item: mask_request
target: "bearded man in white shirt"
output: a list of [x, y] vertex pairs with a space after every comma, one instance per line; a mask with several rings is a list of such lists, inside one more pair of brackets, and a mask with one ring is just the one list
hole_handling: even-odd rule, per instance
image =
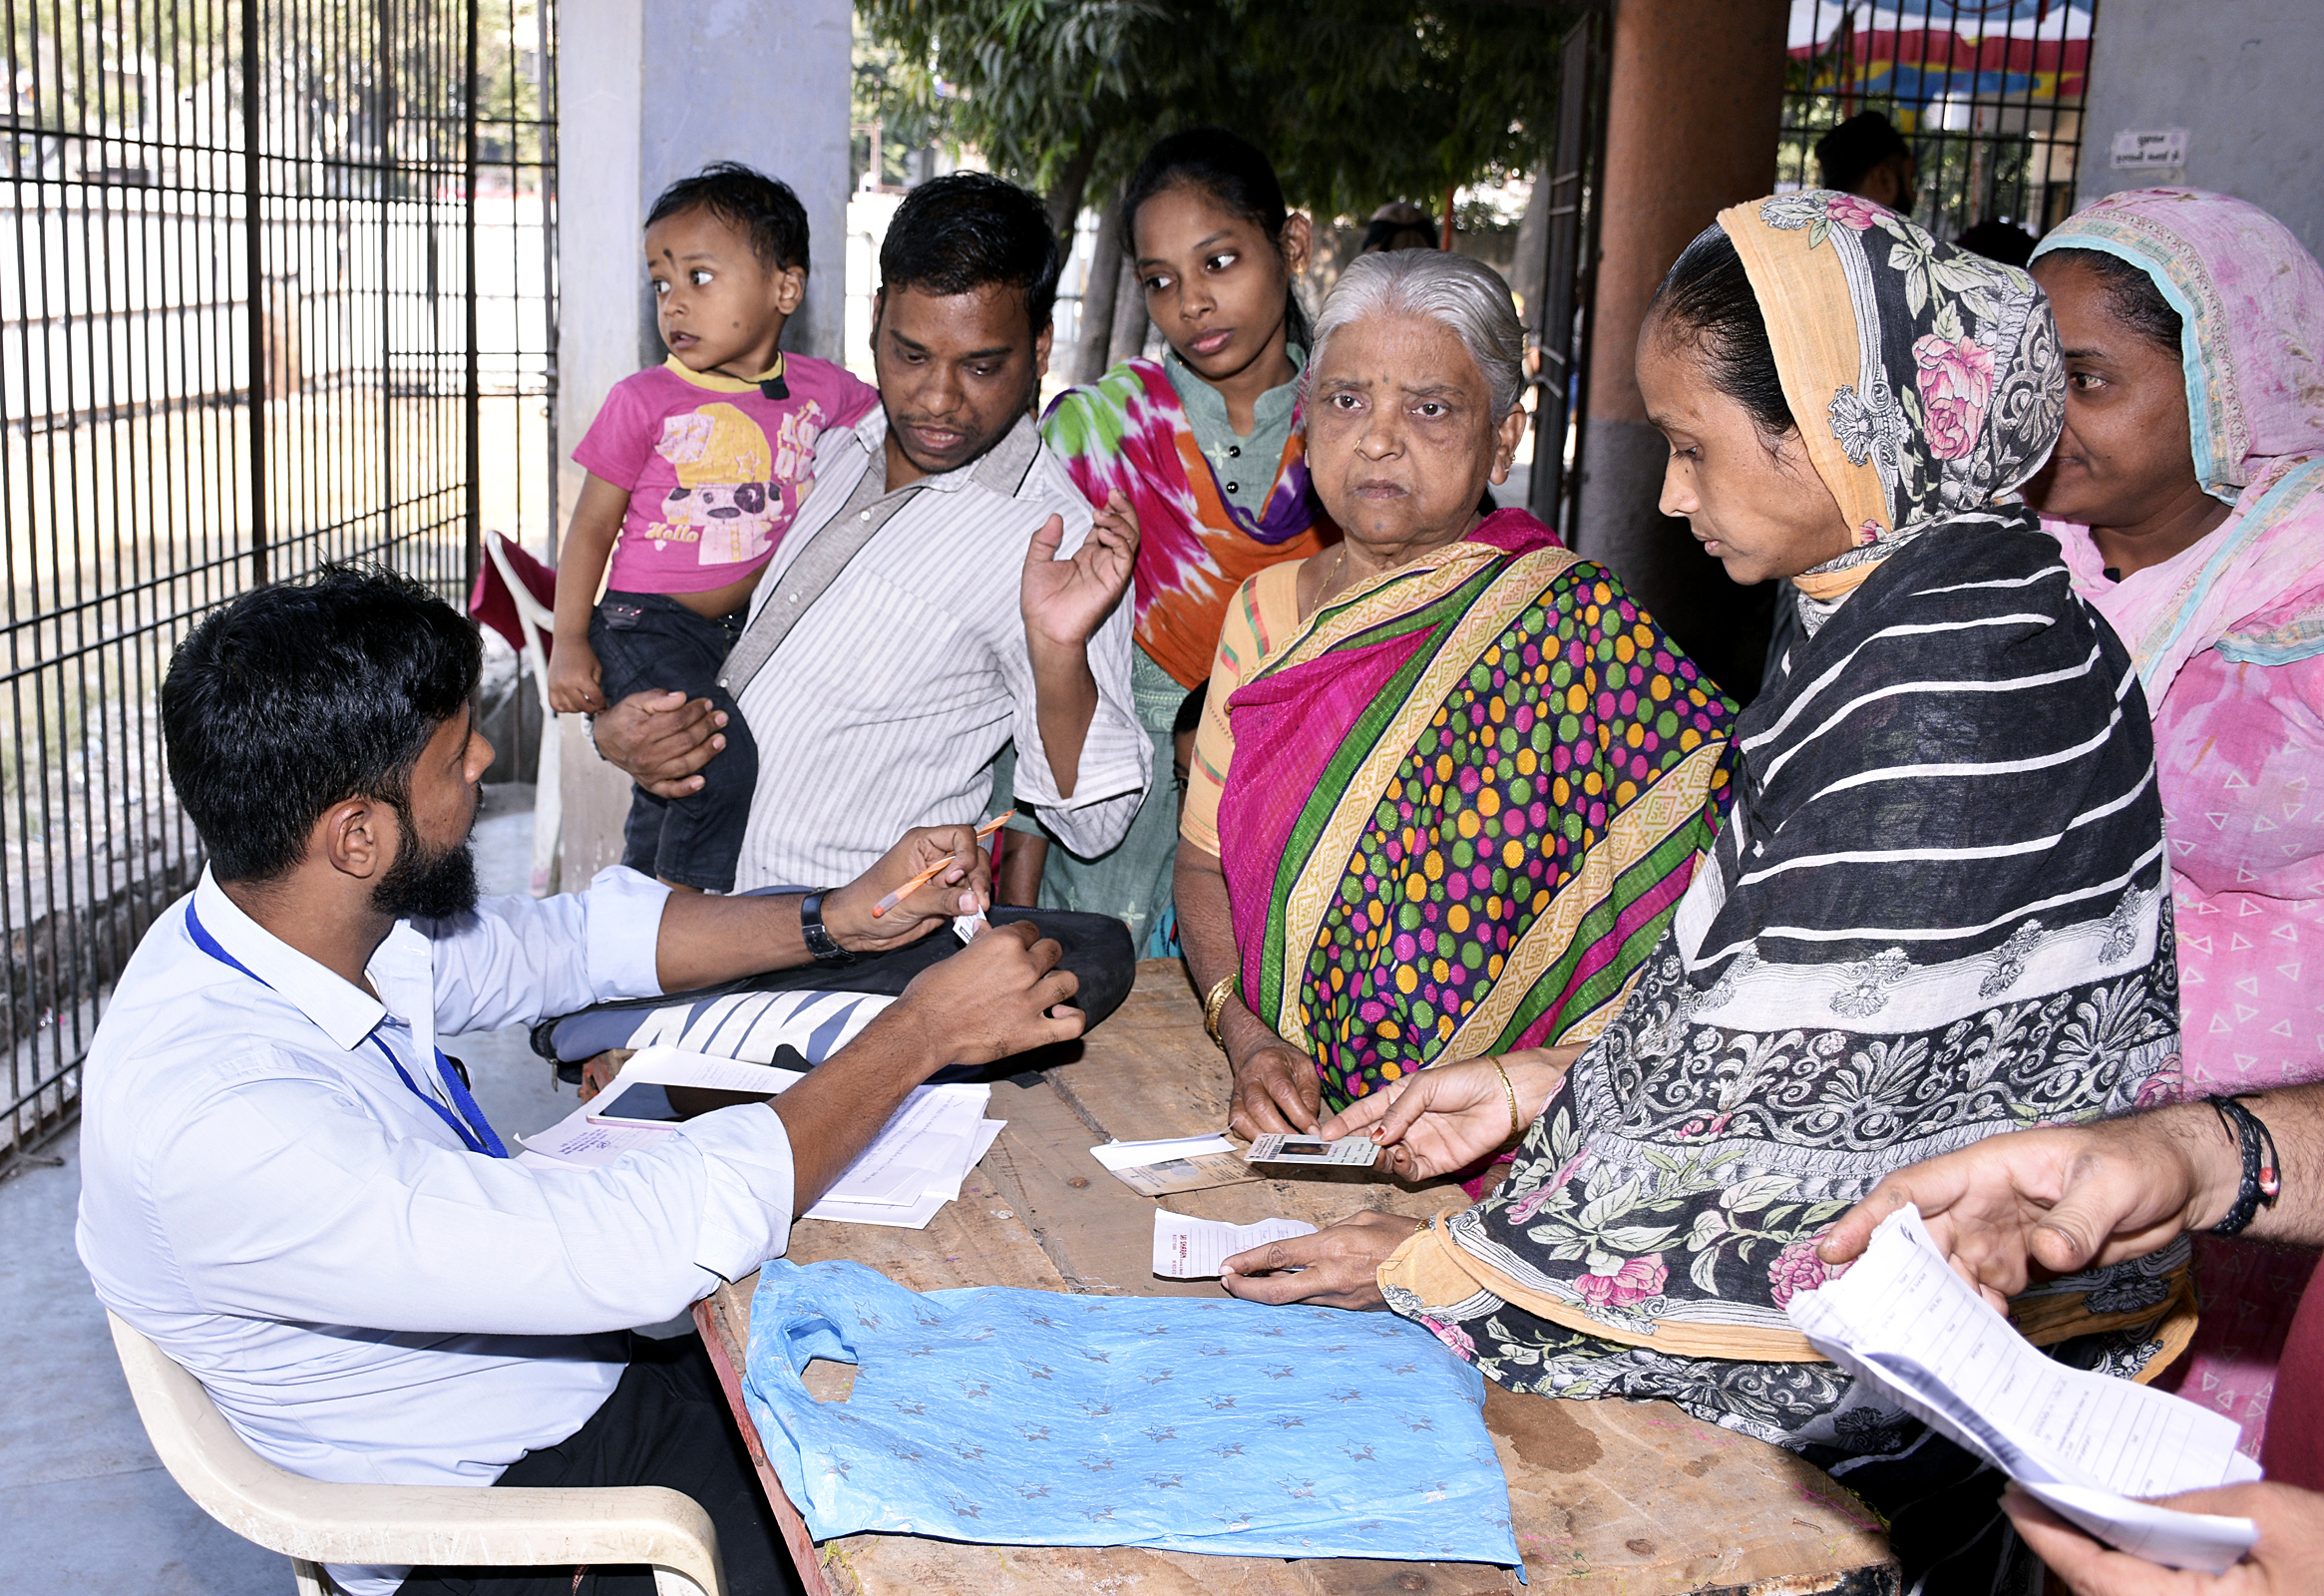
[[[900, 947], [988, 902], [989, 881], [966, 826], [913, 832], [848, 885], [813, 899], [682, 895], [618, 867], [576, 896], [479, 900], [468, 840], [491, 750], [471, 721], [481, 656], [474, 628], [426, 591], [383, 573], [333, 570], [308, 585], [261, 588], [208, 616], [180, 647], [161, 695], [171, 778], [210, 860], [195, 892], [163, 914], [123, 973], [85, 1063], [79, 1249], [103, 1302], [199, 1379], [241, 1436], [274, 1462], [317, 1479], [407, 1484], [671, 1485], [710, 1512], [736, 1596], [786, 1589], [790, 1567], [699, 1343], [630, 1337], [785, 1250], [788, 1229], [929, 1074], [1077, 1035], [1074, 980], [1027, 927], [995, 928], [924, 975], [847, 1047], [774, 1102], [718, 1108], [607, 1168], [534, 1168], [515, 1162], [435, 1039], [610, 999], [694, 988], [808, 961], [810, 934], [860, 952]], [[331, 1570], [351, 1596], [651, 1592], [644, 1570], [372, 1568]], [[959, 863], [875, 921], [874, 902], [948, 854]]]
[[1126, 497], [1098, 518], [1040, 438], [1032, 415], [1050, 348], [1060, 254], [1042, 201], [995, 177], [961, 172], [916, 188], [895, 213], [882, 246], [872, 345], [882, 406], [855, 427], [827, 429], [817, 443], [813, 487], [765, 572], [714, 698], [635, 693], [593, 716], [595, 747], [650, 794], [679, 801], [698, 787], [729, 713], [740, 712], [757, 746], [759, 775], [737, 873], [737, 889], [831, 881], [859, 874], [904, 826], [974, 821], [985, 811], [994, 757], [1013, 740], [1015, 800], [1078, 857], [1101, 856], [1125, 836], [1152, 775], [1152, 742], [1137, 720], [1130, 687], [1131, 606], [1124, 602], [1138, 550]]

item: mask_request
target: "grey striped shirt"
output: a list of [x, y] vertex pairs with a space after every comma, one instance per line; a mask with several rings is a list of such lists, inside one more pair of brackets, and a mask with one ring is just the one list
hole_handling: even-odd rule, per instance
[[[1041, 740], [1018, 596], [1027, 543], [1049, 514], [1064, 518], [1063, 558], [1077, 550], [1091, 529], [1091, 509], [1045, 445], [1023, 471], [995, 469], [995, 456], [1024, 455], [1004, 445], [976, 462], [899, 491], [909, 497], [796, 622], [738, 695], [758, 751], [759, 775], [737, 875], [737, 890], [776, 885], [827, 886], [851, 881], [914, 826], [978, 820], [991, 790], [991, 760], [1013, 738], [1018, 749], [1015, 793], [1069, 850], [1087, 857], [1107, 851], [1125, 835], [1151, 777], [1151, 742], [1134, 715], [1130, 683], [1132, 605], [1122, 602], [1089, 640], [1088, 657], [1100, 698], [1083, 745], [1073, 797], [1061, 800]], [[866, 488], [861, 505], [876, 508], [886, 429], [885, 412], [876, 409], [853, 429], [827, 429], [816, 451], [815, 483], [753, 595], [753, 621], [811, 542]]]

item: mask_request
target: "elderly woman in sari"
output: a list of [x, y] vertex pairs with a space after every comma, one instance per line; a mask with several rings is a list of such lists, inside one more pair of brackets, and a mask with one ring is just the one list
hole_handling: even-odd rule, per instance
[[[1821, 1362], [1784, 1313], [1791, 1296], [1827, 1278], [1815, 1238], [1888, 1172], [1998, 1131], [2115, 1113], [2174, 1087], [2178, 1035], [2168, 880], [2147, 715], [2129, 653], [2074, 590], [2056, 544], [2012, 493], [2044, 464], [2060, 434], [2066, 374], [2049, 308], [2025, 273], [1963, 253], [1866, 200], [1813, 190], [1733, 207], [1683, 254], [1658, 295], [1637, 355], [1649, 413], [1673, 446], [1662, 499], [1739, 583], [1791, 577], [1806, 636], [1735, 727], [1736, 789], [1718, 837], [1624, 1009], [1566, 1073], [1535, 1059], [1509, 1068], [1515, 1104], [1491, 1067], [1461, 1063], [1396, 1082], [1321, 1127], [1374, 1138], [1404, 1175], [1443, 1173], [1526, 1129], [1516, 1169], [1488, 1200], [1403, 1238], [1376, 1216], [1229, 1260], [1228, 1289], [1247, 1298], [1392, 1308], [1510, 1389], [1547, 1396], [1669, 1397], [1703, 1418], [1803, 1450], [1883, 1509], [1908, 1587], [1990, 1590], [2018, 1552], [1972, 1460]], [[2184, 1346], [2191, 1317], [2184, 1248], [2039, 1288], [2014, 1304], [2019, 1328], [2069, 1362], [2126, 1376], [2157, 1371]]]
[[1486, 483], [1503, 481], [1527, 419], [1518, 406], [1522, 336], [1505, 283], [1487, 267], [1455, 254], [1408, 250], [1363, 256], [1345, 271], [1319, 317], [1305, 413], [1308, 470], [1343, 544], [1249, 579], [1230, 602], [1190, 773], [1175, 884], [1183, 946], [1236, 1078], [1233, 1124], [1242, 1134], [1315, 1129], [1320, 1116], [1441, 1060], [1500, 1054], [1515, 1068], [1593, 1035], [1611, 1016], [1672, 913], [1711, 829], [1732, 707], [1602, 568], [1563, 549], [1548, 529], [1522, 511], [1475, 512]]
[[[2324, 392], [2315, 362], [2324, 343], [2324, 268], [2279, 221], [2245, 200], [2189, 189], [2117, 193], [2074, 215], [2045, 238], [2031, 269], [2056, 308], [2069, 375], [2064, 434], [2053, 470], [2030, 492], [2062, 546], [2078, 589], [2125, 638], [2153, 712], [2161, 799], [2170, 818], [2188, 1091], [2237, 1093], [2324, 1080], [2310, 944], [2324, 931], [2324, 804], [2308, 789], [2324, 763]], [[2194, 1239], [2203, 1315], [2180, 1390], [2242, 1422], [2247, 1450], [2257, 1451], [2264, 1432], [2276, 1358], [2312, 1262], [2307, 1253], [2206, 1235]]]

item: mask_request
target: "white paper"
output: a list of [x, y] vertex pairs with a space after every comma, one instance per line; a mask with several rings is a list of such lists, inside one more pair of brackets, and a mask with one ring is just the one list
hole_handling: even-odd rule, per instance
[[612, 1163], [625, 1152], [654, 1145], [671, 1133], [668, 1127], [597, 1123], [588, 1118], [588, 1105], [582, 1105], [552, 1127], [531, 1136], [518, 1138], [527, 1150], [518, 1162], [540, 1159], [567, 1166], [599, 1167]]
[[1221, 1135], [1207, 1135], [1139, 1141], [1114, 1141], [1090, 1148], [1093, 1156], [1109, 1171], [1149, 1165], [1177, 1159], [1234, 1151], [1234, 1144]]
[[[884, 1128], [803, 1218], [924, 1229], [945, 1203], [958, 1199], [962, 1184], [1005, 1123], [983, 1118], [991, 1088], [978, 1083], [916, 1087]], [[805, 1077], [798, 1072], [655, 1045], [633, 1054], [596, 1101], [608, 1101], [621, 1086], [639, 1081], [778, 1094]], [[675, 1132], [676, 1127], [594, 1122], [585, 1103], [547, 1131], [520, 1139], [526, 1150], [519, 1162], [600, 1168], [631, 1150], [652, 1146]]]
[[1217, 1277], [1226, 1258], [1259, 1246], [1316, 1232], [1315, 1225], [1292, 1219], [1271, 1216], [1244, 1226], [1159, 1210], [1154, 1213], [1153, 1273], [1162, 1278], [1189, 1279]]
[[2054, 1510], [2114, 1546], [2155, 1562], [2216, 1573], [2233, 1564], [2257, 1539], [2251, 1520], [2179, 1512], [2132, 1500], [2257, 1479], [2258, 1466], [2235, 1449], [2238, 1424], [2177, 1396], [2136, 1384], [2068, 1368], [2041, 1354], [1949, 1266], [1912, 1207], [1883, 1220], [1862, 1258], [1840, 1279], [1792, 1297], [1786, 1311], [1817, 1351], [2001, 1469]]

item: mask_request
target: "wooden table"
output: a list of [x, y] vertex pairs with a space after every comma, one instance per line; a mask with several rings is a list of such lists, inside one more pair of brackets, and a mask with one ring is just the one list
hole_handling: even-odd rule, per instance
[[[1023, 1548], [867, 1533], [814, 1545], [768, 1464], [739, 1394], [754, 1277], [716, 1291], [694, 1313], [810, 1596], [902, 1596], [908, 1592], [1127, 1592], [1163, 1596], [1230, 1590], [1262, 1596], [1354, 1596], [1367, 1592], [1431, 1592], [1441, 1596], [1662, 1596], [1676, 1592], [1748, 1590], [1756, 1596], [1889, 1596], [1898, 1586], [1880, 1523], [1854, 1496], [1790, 1452], [1695, 1420], [1667, 1401], [1564, 1401], [1515, 1396], [1488, 1382], [1485, 1417], [1507, 1475], [1529, 1585], [1490, 1565], [1225, 1558], [1128, 1548]], [[1150, 1274], [1153, 1200], [1131, 1193], [1087, 1154], [1095, 1142], [1203, 1133], [1225, 1124], [1229, 1072], [1202, 1032], [1199, 1005], [1177, 961], [1149, 961], [1124, 1006], [1084, 1042], [1084, 1056], [1023, 1083], [995, 1084], [989, 1114], [1008, 1124], [962, 1192], [923, 1232], [800, 1221], [787, 1253], [796, 1262], [851, 1257], [918, 1291], [992, 1284], [1101, 1295], [1220, 1295], [1216, 1282], [1163, 1281]], [[1457, 1187], [1408, 1188], [1364, 1172], [1319, 1171], [1309, 1178], [1262, 1181], [1169, 1197], [1173, 1210], [1240, 1223], [1277, 1213], [1322, 1225], [1367, 1205], [1421, 1216], [1463, 1204]], [[808, 1371], [808, 1388], [822, 1400], [844, 1400], [854, 1370], [818, 1363]]]

